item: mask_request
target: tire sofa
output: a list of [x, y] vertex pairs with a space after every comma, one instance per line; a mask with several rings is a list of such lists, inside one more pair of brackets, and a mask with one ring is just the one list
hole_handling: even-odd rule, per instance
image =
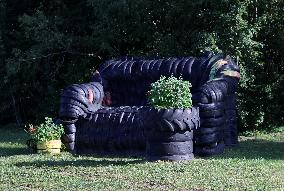
[[[81, 154], [107, 154], [139, 156], [147, 155], [153, 151], [158, 152], [162, 149], [158, 146], [146, 146], [155, 139], [159, 139], [159, 135], [164, 136], [161, 145], [167, 145], [167, 152], [160, 155], [172, 155], [164, 159], [176, 160], [193, 158], [191, 154], [181, 155], [186, 150], [200, 156], [208, 156], [222, 153], [225, 147], [238, 146], [236, 99], [236, 93], [240, 75], [239, 66], [228, 56], [217, 54], [208, 53], [199, 58], [194, 57], [151, 59], [128, 57], [109, 60], [102, 64], [89, 83], [70, 85], [63, 90], [60, 102], [59, 118], [65, 129], [65, 133], [62, 137], [62, 141], [72, 153]], [[191, 82], [192, 86], [191, 90], [194, 109], [187, 114], [183, 111], [176, 110], [171, 113], [183, 113], [183, 118], [178, 116], [177, 119], [168, 120], [179, 128], [173, 128], [162, 133], [155, 131], [156, 135], [149, 135], [147, 128], [155, 119], [145, 118], [145, 110], [148, 106], [147, 95], [151, 83], [157, 81], [162, 75], [180, 77]], [[192, 115], [193, 119], [190, 124], [183, 119], [188, 115]]]

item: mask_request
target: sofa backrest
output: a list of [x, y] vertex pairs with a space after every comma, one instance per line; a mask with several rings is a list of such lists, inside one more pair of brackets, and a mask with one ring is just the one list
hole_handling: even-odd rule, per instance
[[105, 94], [110, 95], [111, 99], [109, 106], [122, 106], [147, 105], [147, 93], [150, 88], [150, 84], [158, 80], [162, 76], [170, 76], [181, 77], [185, 80], [190, 81], [192, 85], [191, 92], [194, 93], [205, 83], [212, 78], [222, 77], [223, 74], [219, 72], [227, 68], [238, 70], [231, 58], [227, 58], [224, 63], [217, 62], [226, 58], [222, 55], [219, 55], [208, 54], [200, 58], [190, 57], [177, 58], [159, 59], [149, 59], [128, 57], [110, 60], [102, 64], [99, 70], [101, 76]]

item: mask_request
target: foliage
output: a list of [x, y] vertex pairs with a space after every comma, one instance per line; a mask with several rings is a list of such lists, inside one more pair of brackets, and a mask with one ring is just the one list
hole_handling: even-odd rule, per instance
[[162, 1], [140, 0], [133, 1], [129, 0], [91, 0], [75, 1], [41, 0], [37, 1], [29, 0], [18, 0], [10, 1], [0, 0], [0, 78], [1, 82], [0, 87], [0, 123], [16, 121], [20, 123], [30, 121], [57, 114], [60, 91], [71, 83], [87, 82], [100, 63], [109, 58], [127, 55], [137, 56], [162, 57], [197, 56], [207, 50], [232, 55], [239, 64], [241, 69], [241, 78], [238, 103], [240, 130], [259, 129], [281, 124], [284, 120], [284, 105], [283, 101], [284, 85], [284, 53], [284, 0], [222, 0], [218, 2], [210, 0], [189, 1], [181, 0]]
[[91, 156], [83, 156], [77, 157], [69, 153], [64, 152], [59, 156], [32, 154], [26, 147], [25, 142], [27, 135], [21, 130], [15, 130], [15, 128], [5, 128], [1, 126], [0, 131], [0, 190], [60, 190], [82, 190], [86, 191], [101, 190], [204, 190], [210, 190], [214, 191], [221, 190], [227, 191], [255, 190], [279, 191], [284, 189], [284, 184], [283, 180], [284, 172], [283, 164], [284, 152], [283, 147], [284, 133], [280, 134], [270, 134], [269, 137], [261, 135], [256, 139], [248, 137], [241, 137], [240, 148], [226, 149], [226, 153], [219, 156], [207, 158], [197, 158], [189, 162], [147, 162], [142, 158], [133, 158], [111, 157], [111, 158]]
[[167, 78], [165, 76], [161, 76], [159, 80], [151, 84], [151, 89], [148, 93], [149, 101], [154, 108], [179, 108], [183, 109], [192, 107], [192, 103], [190, 90], [191, 84], [187, 81], [183, 81], [181, 77], [178, 79], [172, 76]]
[[31, 137], [37, 141], [46, 141], [55, 140], [59, 140], [64, 132], [64, 130], [62, 124], [58, 124], [60, 125], [54, 123], [51, 118], [47, 117], [45, 118], [45, 122], [36, 127], [31, 124], [29, 126], [28, 133], [30, 133]]

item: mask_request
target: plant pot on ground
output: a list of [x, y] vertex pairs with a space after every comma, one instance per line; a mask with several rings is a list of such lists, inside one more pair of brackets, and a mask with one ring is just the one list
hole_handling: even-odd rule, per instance
[[55, 124], [50, 117], [46, 117], [44, 123], [39, 124], [41, 125], [35, 126], [30, 124], [28, 130], [29, 135], [30, 133], [31, 139], [27, 141], [28, 146], [38, 153], [45, 153], [56, 154], [60, 153], [61, 146], [61, 142], [60, 138], [64, 132], [63, 126], [60, 124]]
[[149, 100], [151, 106], [143, 109], [141, 115], [145, 125], [147, 143], [146, 146], [146, 158], [151, 161], [160, 160], [167, 160], [171, 161], [184, 160], [190, 160], [194, 158], [193, 151], [193, 130], [199, 127], [199, 112], [198, 108], [192, 107], [190, 88], [191, 84], [187, 81], [184, 81], [180, 78], [171, 77], [167, 78], [162, 76], [157, 82], [151, 84], [151, 90], [148, 92]]

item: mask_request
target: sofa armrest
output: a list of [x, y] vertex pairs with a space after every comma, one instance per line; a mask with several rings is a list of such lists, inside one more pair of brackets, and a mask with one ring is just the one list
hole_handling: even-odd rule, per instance
[[91, 116], [90, 114], [95, 112], [96, 111], [101, 107], [102, 101], [104, 96], [103, 87], [100, 82], [92, 82], [90, 83], [82, 84], [80, 85], [76, 84], [69, 86], [63, 90], [62, 95], [61, 93], [60, 105], [59, 118], [62, 120], [76, 120], [80, 117], [87, 118]]
[[92, 113], [96, 112], [97, 110], [101, 108], [102, 101], [104, 96], [103, 87], [100, 82], [89, 82], [91, 83], [82, 84], [80, 85], [76, 84], [69, 86], [63, 90], [60, 101], [60, 105], [59, 118], [64, 127], [65, 134], [60, 138], [65, 145], [68, 150], [73, 153], [76, 153], [76, 148], [75, 141], [76, 137], [75, 135], [77, 130], [76, 125], [77, 120], [81, 117], [86, 119], [90, 119], [92, 117]]
[[198, 93], [193, 94], [193, 98], [192, 98], [194, 103], [206, 103], [221, 102], [225, 101], [225, 98], [227, 95], [235, 93], [238, 85], [238, 80], [230, 77], [225, 77], [221, 78], [218, 78], [207, 82], [203, 85], [201, 86], [197, 92]]

